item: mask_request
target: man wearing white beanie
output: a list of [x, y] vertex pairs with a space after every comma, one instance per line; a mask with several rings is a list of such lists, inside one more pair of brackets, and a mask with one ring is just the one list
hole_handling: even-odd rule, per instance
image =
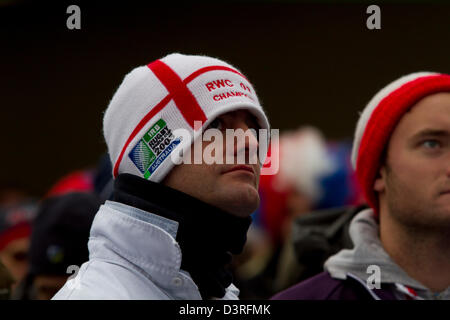
[[[267, 141], [261, 142], [261, 136], [250, 134], [245, 136], [244, 141], [233, 142], [230, 148], [214, 149], [216, 154], [237, 159], [240, 154], [245, 154], [245, 163], [191, 161], [197, 150], [203, 152], [213, 144], [203, 137], [203, 129], [223, 133], [230, 129], [251, 132], [262, 129], [269, 130], [269, 123], [251, 84], [241, 72], [223, 61], [211, 57], [172, 54], [144, 66], [134, 69], [125, 78], [112, 99], [104, 115], [103, 129], [113, 168], [114, 184], [113, 201], [106, 201], [97, 214], [92, 226], [89, 243], [90, 260], [82, 265], [78, 273], [55, 295], [54, 299], [238, 299], [239, 290], [232, 284], [232, 277], [226, 267], [230, 262], [232, 254], [240, 253], [246, 240], [246, 233], [251, 221], [250, 215], [259, 205], [258, 185], [261, 167], [267, 152]], [[256, 148], [260, 155], [256, 162], [249, 161], [256, 156]]]
[[338, 299], [417, 300], [450, 299], [450, 79], [450, 75], [425, 72], [420, 72], [405, 76], [391, 83], [376, 94], [363, 111], [357, 125], [353, 148], [352, 161], [357, 177], [370, 208], [360, 211], [351, 221], [349, 232], [355, 248], [342, 250], [325, 262], [324, 272], [297, 285], [275, 296], [274, 299]]

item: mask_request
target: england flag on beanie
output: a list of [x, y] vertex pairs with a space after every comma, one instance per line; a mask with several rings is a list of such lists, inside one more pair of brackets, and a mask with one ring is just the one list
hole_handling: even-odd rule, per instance
[[[242, 73], [232, 66], [218, 59], [205, 56], [184, 55], [175, 53], [144, 66], [137, 67], [127, 74], [110, 102], [103, 119], [104, 134], [113, 167], [113, 176], [123, 173], [130, 173], [157, 182], [161, 181], [174, 166], [171, 154], [175, 155], [186, 152], [200, 135], [201, 129], [205, 129], [216, 117], [228, 112], [241, 109], [247, 110], [255, 116], [261, 128], [269, 131], [269, 123], [252, 85]], [[185, 129], [192, 133], [189, 137], [174, 135], [175, 129]], [[201, 121], [201, 127], [194, 127], [194, 121]], [[260, 159], [263, 164], [265, 159]], [[266, 150], [261, 154], [266, 154]]]
[[421, 99], [429, 95], [440, 92], [450, 92], [450, 75], [428, 72], [417, 72], [402, 77], [394, 81], [385, 87], [376, 94], [367, 105], [361, 114], [356, 128], [352, 151], [352, 164], [365, 197], [370, 207], [374, 209], [375, 214], [378, 214], [378, 203], [377, 196], [373, 188], [380, 165], [382, 155], [396, 126], [404, 114], [415, 104]]

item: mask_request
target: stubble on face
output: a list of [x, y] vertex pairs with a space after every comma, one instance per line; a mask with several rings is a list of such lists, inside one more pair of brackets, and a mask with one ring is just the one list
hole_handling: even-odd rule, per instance
[[450, 199], [450, 195], [441, 195], [442, 190], [450, 188], [449, 164], [447, 163], [449, 158], [450, 108], [450, 93], [441, 93], [426, 97], [417, 103], [401, 120], [394, 131], [389, 144], [386, 162], [384, 166], [385, 182], [385, 197], [389, 213], [394, 219], [412, 230], [419, 231], [450, 230]]
[[[186, 156], [191, 158], [190, 164], [182, 164], [173, 168], [162, 183], [168, 186], [188, 194], [202, 201], [217, 207], [233, 215], [241, 217], [247, 217], [258, 208], [260, 200], [258, 190], [260, 171], [259, 163], [246, 165], [253, 169], [253, 174], [245, 170], [234, 170], [231, 172], [228, 171], [238, 164], [208, 164], [203, 161], [201, 164], [194, 164], [193, 151], [193, 146], [190, 151]], [[222, 125], [223, 129], [228, 128], [242, 128], [244, 131], [255, 126], [254, 121], [246, 111], [237, 111], [226, 114], [221, 117]], [[202, 148], [203, 152], [209, 143], [202, 141]], [[226, 151], [228, 150], [224, 150], [224, 160]], [[246, 155], [246, 161], [250, 157]], [[234, 151], [236, 156], [237, 150]], [[258, 143], [254, 141], [251, 143]]]
[[386, 184], [388, 192], [386, 198], [390, 214], [395, 220], [411, 230], [413, 232], [418, 232], [421, 230], [433, 230], [443, 228], [450, 228], [450, 218], [445, 218], [445, 212], [440, 212], [442, 208], [436, 208], [431, 200], [426, 198], [426, 185], [417, 182], [412, 184], [408, 181], [403, 181], [387, 164], [386, 169]]

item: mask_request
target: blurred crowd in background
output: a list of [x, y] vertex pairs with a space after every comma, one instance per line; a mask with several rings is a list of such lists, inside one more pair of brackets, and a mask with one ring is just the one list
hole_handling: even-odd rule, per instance
[[[259, 188], [261, 203], [257, 211], [252, 215], [253, 221], [244, 251], [234, 259], [231, 266], [234, 276], [234, 282], [241, 291], [240, 299], [265, 299], [301, 280], [323, 271], [322, 266], [327, 257], [345, 247], [351, 247], [351, 242], [343, 237], [347, 234], [343, 231], [350, 218], [341, 215], [348, 207], [358, 205], [363, 201], [350, 164], [351, 141], [327, 141], [323, 133], [316, 128], [307, 126], [281, 133], [278, 146], [280, 166], [277, 174], [261, 176]], [[111, 197], [113, 184], [109, 157], [106, 153], [89, 169], [77, 169], [60, 178], [41, 199], [34, 198], [18, 185], [1, 185], [0, 202], [0, 257], [1, 261], [0, 294], [3, 299], [50, 299], [88, 258], [88, 241], [91, 224], [100, 205]]]
[[61, 288], [68, 278], [76, 272], [83, 262], [87, 261], [89, 256], [87, 244], [91, 225], [94, 217], [100, 205], [110, 196], [112, 188], [111, 167], [109, 158], [106, 154], [100, 160], [97, 166], [83, 170], [76, 170], [63, 177], [55, 183], [41, 199], [35, 198], [18, 185], [2, 185], [0, 191], [0, 294], [3, 299], [17, 299], [21, 300], [50, 299]]
[[[321, 272], [327, 257], [352, 244], [346, 231], [354, 211], [347, 208], [362, 206], [362, 197], [350, 164], [351, 141], [341, 138], [352, 134], [359, 111], [373, 91], [392, 79], [415, 70], [449, 70], [448, 44], [441, 38], [447, 27], [450, 10], [445, 5], [425, 6], [382, 5], [382, 30], [367, 30], [367, 4], [343, 5], [303, 4], [299, 1], [264, 1], [263, 6], [247, 0], [244, 4], [201, 2], [198, 6], [148, 3], [144, 6], [110, 2], [97, 4], [93, 1], [81, 5], [81, 30], [67, 30], [67, 2], [0, 1], [0, 37], [3, 41], [2, 50], [0, 86], [3, 90], [0, 113], [4, 168], [0, 182], [0, 297], [4, 299], [50, 299], [66, 280], [77, 272], [77, 266], [88, 260], [88, 242], [90, 226], [99, 207], [112, 194], [111, 164], [107, 153], [96, 159], [105, 147], [100, 127], [107, 100], [128, 70], [171, 52], [195, 53], [227, 58], [231, 63], [245, 67], [242, 71], [251, 75], [273, 128], [280, 128], [280, 170], [276, 175], [261, 176], [259, 189], [261, 202], [247, 236], [247, 243], [241, 255], [235, 257], [231, 266], [241, 299], [265, 299], [299, 281]], [[79, 167], [91, 162], [91, 168]]]

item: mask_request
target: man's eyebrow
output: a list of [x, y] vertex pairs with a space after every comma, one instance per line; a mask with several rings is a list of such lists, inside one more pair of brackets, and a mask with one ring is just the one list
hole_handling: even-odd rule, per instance
[[450, 132], [447, 130], [435, 129], [428, 128], [420, 131], [412, 136], [412, 139], [418, 139], [426, 137], [438, 137], [449, 136], [450, 134]]

